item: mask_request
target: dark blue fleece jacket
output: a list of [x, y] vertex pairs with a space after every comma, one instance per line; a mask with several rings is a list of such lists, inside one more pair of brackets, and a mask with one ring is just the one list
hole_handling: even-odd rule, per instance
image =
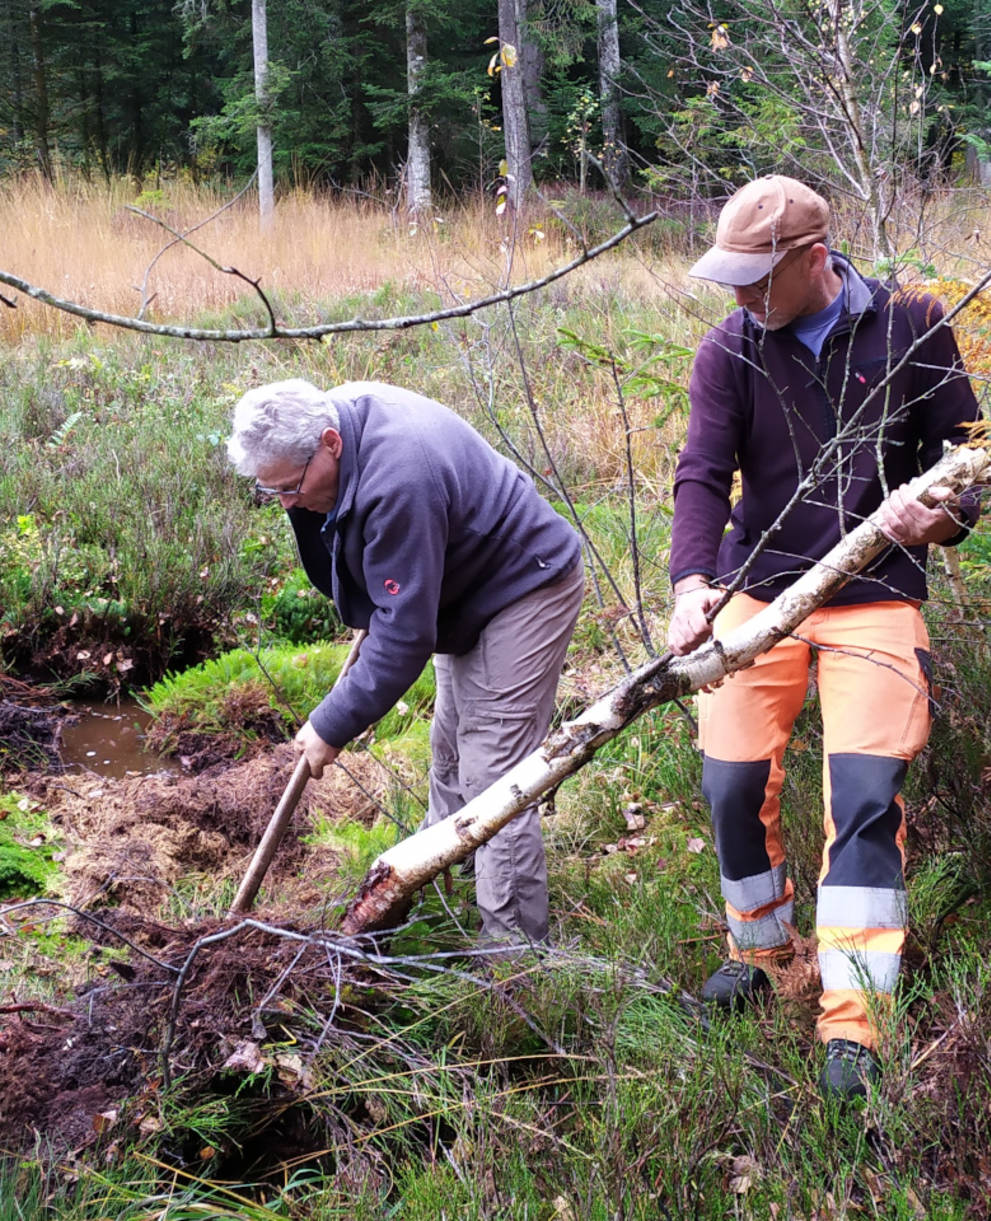
[[[943, 325], [914, 349], [886, 387], [878, 388], [943, 313], [932, 297], [907, 293], [893, 294], [877, 282], [863, 279], [843, 257], [833, 254], [833, 265], [845, 282], [845, 307], [816, 360], [789, 328], [766, 332], [741, 308], [705, 336], [697, 353], [690, 385], [691, 407], [687, 439], [676, 468], [670, 571], [673, 583], [694, 572], [728, 584], [768, 532], [768, 543], [746, 575], [743, 588], [758, 599], [771, 600], [878, 507], [885, 493], [909, 480], [940, 458], [944, 441], [964, 441], [963, 423], [977, 419], [980, 413], [950, 328]], [[835, 595], [831, 604], [926, 598], [926, 547], [891, 547]], [[978, 512], [976, 497], [965, 503], [964, 516], [971, 525]], [[734, 472], [740, 471], [740, 495], [730, 507]], [[797, 502], [788, 507], [801, 481], [809, 484]]]
[[339, 411], [342, 442], [338, 502], [333, 520], [300, 507], [288, 510], [304, 567], [312, 583], [333, 600], [345, 624], [369, 630], [352, 670], [309, 716], [315, 731], [328, 743], [341, 747], [385, 714], [415, 680], [433, 652], [460, 654], [472, 648], [490, 618], [527, 594], [562, 577], [580, 560], [580, 542], [574, 530], [538, 493], [531, 479], [498, 453], [465, 421], [438, 403], [407, 390], [380, 383], [354, 381], [329, 391]]

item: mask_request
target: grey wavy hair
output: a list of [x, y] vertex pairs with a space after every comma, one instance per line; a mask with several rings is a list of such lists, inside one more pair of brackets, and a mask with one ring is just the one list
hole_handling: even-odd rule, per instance
[[228, 456], [239, 474], [254, 477], [261, 471], [283, 463], [302, 465], [315, 454], [322, 433], [328, 427], [340, 430], [339, 410], [330, 395], [303, 379], [290, 379], [257, 387], [245, 393], [235, 406], [232, 419], [232, 434], [227, 443]]

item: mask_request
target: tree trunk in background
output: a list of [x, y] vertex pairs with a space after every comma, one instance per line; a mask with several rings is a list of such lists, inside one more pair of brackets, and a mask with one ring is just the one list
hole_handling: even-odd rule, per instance
[[530, 154], [532, 163], [533, 153], [547, 141], [549, 130], [549, 120], [548, 107], [541, 90], [544, 73], [546, 57], [542, 48], [531, 36], [526, 21], [527, 10], [526, 6], [527, 0], [520, 0], [519, 10], [521, 23], [520, 36], [522, 44], [520, 48], [520, 63], [523, 75], [524, 103], [527, 116]]
[[5, 54], [0, 63], [0, 80], [5, 71], [9, 82], [9, 108], [11, 137], [15, 148], [23, 140], [25, 132], [25, 83], [23, 77], [20, 30], [17, 25], [22, 15], [15, 13], [13, 1], [9, 0], [3, 10], [3, 25], [0, 29]]
[[630, 184], [629, 160], [622, 132], [622, 118], [619, 99], [618, 80], [621, 66], [617, 12], [617, 0], [597, 0], [598, 20], [598, 56], [600, 105], [604, 144], [602, 159], [603, 166], [612, 186], [620, 192], [625, 192]]
[[35, 102], [33, 123], [36, 154], [40, 170], [47, 182], [52, 183], [53, 179], [49, 135], [49, 106], [47, 84], [47, 72], [41, 33], [41, 11], [39, 3], [32, 3], [29, 10], [29, 25], [33, 64]]
[[266, 0], [252, 0], [252, 25], [255, 95], [259, 113], [257, 129], [257, 152], [259, 215], [261, 229], [267, 229], [271, 223], [273, 211], [272, 139], [269, 115], [267, 17]]
[[498, 33], [502, 58], [500, 77], [502, 104], [503, 130], [509, 179], [508, 186], [508, 199], [514, 209], [518, 210], [532, 184], [531, 148], [521, 56], [521, 42], [523, 34], [524, 0], [498, 0]]
[[406, 15], [407, 91], [409, 103], [408, 148], [406, 170], [406, 208], [412, 216], [428, 214], [432, 206], [431, 189], [431, 165], [428, 121], [419, 107], [418, 96], [422, 88], [422, 79], [427, 63], [426, 12], [413, 0], [407, 0]]
[[895, 252], [889, 222], [894, 202], [890, 192], [890, 176], [878, 174], [878, 165], [872, 163], [870, 156], [871, 143], [862, 112], [858, 89], [858, 62], [851, 46], [850, 31], [856, 31], [863, 14], [860, 6], [853, 6], [850, 0], [828, 0], [828, 9], [834, 34], [833, 86], [842, 102], [842, 111], [847, 129], [847, 144], [856, 173], [857, 186], [868, 209], [873, 230], [874, 256], [892, 260]]
[[[342, 919], [341, 930], [349, 936], [393, 927], [404, 918], [416, 892], [446, 868], [461, 861], [541, 797], [587, 763], [601, 746], [650, 709], [705, 687], [747, 665], [789, 633], [891, 543], [869, 518], [848, 534], [827, 555], [759, 613], [716, 643], [709, 641], [685, 657], [665, 655], [642, 666], [582, 714], [550, 734], [541, 746], [458, 812], [398, 843], [374, 861]], [[908, 484], [909, 495], [931, 505], [928, 489], [939, 484], [958, 492], [990, 479], [991, 450], [962, 446], [949, 451], [935, 466]]]

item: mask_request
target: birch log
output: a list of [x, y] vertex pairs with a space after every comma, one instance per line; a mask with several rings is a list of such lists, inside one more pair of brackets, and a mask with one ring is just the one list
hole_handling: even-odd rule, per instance
[[[379, 856], [370, 868], [342, 919], [342, 932], [352, 935], [393, 927], [403, 918], [416, 892], [446, 868], [462, 860], [535, 801], [589, 761], [600, 747], [646, 711], [715, 682], [743, 667], [787, 635], [890, 544], [870, 518], [848, 534], [838, 545], [756, 616], [718, 641], [710, 640], [685, 657], [667, 655], [645, 664], [574, 720], [554, 731], [538, 748], [457, 813], [405, 839]], [[961, 445], [908, 485], [912, 496], [931, 506], [928, 490], [937, 485], [959, 492], [991, 478], [991, 450]]]

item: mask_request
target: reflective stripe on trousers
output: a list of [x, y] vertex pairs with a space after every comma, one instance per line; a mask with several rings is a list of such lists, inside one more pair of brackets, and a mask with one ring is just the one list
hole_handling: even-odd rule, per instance
[[[817, 610], [790, 636], [699, 700], [704, 793], [711, 807], [732, 956], [754, 962], [789, 958], [793, 892], [787, 874], [780, 816], [784, 750], [807, 691], [810, 660], [814, 659], [823, 724], [823, 791], [825, 844], [820, 872], [816, 920], [823, 991], [818, 1029], [821, 1039], [848, 1038], [872, 1047], [876, 1041], [872, 999], [889, 995], [896, 981], [905, 932], [904, 815], [899, 792], [909, 763], [924, 746], [929, 734], [928, 637], [918, 609], [910, 603], [882, 602]], [[717, 636], [746, 621], [767, 604], [737, 594], [716, 621]]]

